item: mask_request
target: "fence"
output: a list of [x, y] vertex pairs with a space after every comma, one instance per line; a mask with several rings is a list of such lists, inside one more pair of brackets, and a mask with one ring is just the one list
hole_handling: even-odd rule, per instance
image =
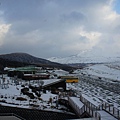
[[98, 119], [99, 120], [101, 119], [101, 117], [99, 113], [98, 114], [97, 110], [101, 110], [101, 109], [106, 111], [113, 116], [119, 120], [120, 120], [120, 110], [112, 105], [108, 103], [105, 102], [104, 101], [102, 105], [96, 106], [91, 103], [81, 95], [80, 98], [80, 99], [85, 105], [86, 106], [85, 109], [90, 115]]
[[96, 111], [100, 109], [98, 106], [98, 108], [87, 100], [83, 97], [81, 95], [81, 99], [83, 100], [81, 100], [84, 104], [81, 108], [78, 106], [77, 105], [72, 99], [68, 98], [69, 103], [79, 117], [81, 117], [81, 115], [85, 112], [89, 113], [89, 115], [95, 118], [97, 119], [95, 120], [101, 120], [100, 112], [99, 114], [98, 112]]
[[105, 102], [103, 102], [102, 107], [102, 109], [106, 111], [115, 117], [119, 120], [120, 120], [120, 110], [112, 105]]
[[95, 120], [100, 120], [101, 118], [100, 112], [99, 114], [97, 111], [98, 110], [100, 110], [100, 106], [96, 106], [90, 102], [81, 95], [80, 97], [80, 101], [82, 101], [84, 103], [85, 107], [85, 111], [91, 115], [93, 117], [97, 119]]

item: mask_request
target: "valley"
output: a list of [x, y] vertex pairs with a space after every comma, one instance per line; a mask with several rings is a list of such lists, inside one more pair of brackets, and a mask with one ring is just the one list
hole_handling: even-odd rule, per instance
[[[119, 94], [120, 88], [120, 66], [119, 62], [96, 63], [78, 63], [82, 66], [80, 67], [75, 67], [69, 66], [71, 67], [67, 68], [68, 64], [67, 65], [63, 65], [65, 69], [59, 69], [63, 66], [59, 67], [59, 63], [57, 67], [50, 67], [47, 61], [47, 66], [35, 67], [35, 64], [31, 66], [32, 65], [24, 67], [14, 68], [4, 67], [4, 71], [7, 71], [0, 76], [0, 104], [4, 106], [7, 106], [20, 108], [31, 109], [44, 110], [58, 112], [65, 112], [68, 114], [73, 114], [75, 115], [73, 111], [67, 107], [57, 102], [60, 98], [61, 97], [66, 99], [65, 97], [71, 96], [71, 93], [67, 92], [72, 90], [72, 96], [74, 96], [78, 97], [82, 96], [88, 100], [88, 101], [96, 106], [101, 106], [104, 102], [115, 107], [116, 109], [120, 110], [120, 92]], [[62, 76], [71, 76], [76, 77], [80, 80], [76, 83], [68, 83], [62, 82], [62, 84], [56, 83], [61, 81], [65, 81], [65, 79], [59, 78]], [[18, 74], [13, 72], [16, 76], [7, 76], [13, 74], [6, 74], [8, 69], [9, 73], [10, 71], [14, 71], [18, 70], [18, 72], [23, 72], [24, 77], [25, 76], [30, 79], [19, 78], [22, 74]], [[48, 74], [50, 78], [43, 79], [42, 76]], [[55, 91], [58, 91], [63, 89], [63, 88], [60, 87], [64, 87], [64, 90], [64, 91], [59, 92], [55, 93]], [[26, 89], [28, 91], [22, 93], [22, 89]], [[60, 84], [65, 86], [60, 86], [58, 87], [60, 88], [56, 87]], [[34, 77], [36, 80], [31, 79], [33, 75]], [[66, 71], [67, 69], [71, 70], [69, 69], [72, 68], [71, 71]], [[40, 84], [44, 84], [43, 85], [41, 89]], [[47, 84], [49, 87], [44, 88], [44, 86], [47, 86]], [[53, 85], [54, 86], [49, 86], [50, 85], [48, 84]], [[19, 60], [16, 62], [20, 62]], [[56, 64], [58, 63], [54, 63], [54, 65]], [[43, 63], [44, 59], [42, 62]]]

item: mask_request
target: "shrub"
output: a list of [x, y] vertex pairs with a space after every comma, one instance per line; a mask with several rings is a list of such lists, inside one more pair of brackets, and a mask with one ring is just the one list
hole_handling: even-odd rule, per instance
[[39, 98], [37, 99], [42, 101], [43, 99], [39, 97]]
[[33, 104], [33, 107], [39, 107], [39, 105], [37, 105]]
[[21, 87], [25, 87], [25, 85], [21, 85]]
[[22, 90], [21, 88], [21, 93], [23, 93], [25, 95], [29, 90], [29, 88], [23, 88]]
[[34, 87], [32, 90], [32, 92], [36, 92], [37, 91]]
[[7, 103], [5, 100], [0, 100], [0, 102]]
[[22, 97], [17, 97], [16, 100], [25, 101], [27, 101], [27, 99]]
[[41, 97], [41, 94], [37, 92], [35, 92], [35, 93], [37, 97]]
[[33, 89], [36, 88], [30, 85], [29, 88], [31, 89]]
[[1, 95], [1, 98], [3, 98], [3, 95]]
[[36, 98], [35, 97], [33, 93], [27, 93], [26, 95], [32, 99]]

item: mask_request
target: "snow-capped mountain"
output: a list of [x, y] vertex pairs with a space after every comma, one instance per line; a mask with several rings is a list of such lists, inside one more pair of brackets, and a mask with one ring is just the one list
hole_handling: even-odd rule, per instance
[[56, 62], [64, 64], [79, 63], [102, 63], [111, 62], [115, 62], [120, 61], [120, 57], [119, 57], [120, 55], [119, 54], [115, 54], [111, 56], [109, 55], [104, 55], [101, 53], [96, 53], [95, 51], [87, 50], [86, 51], [82, 51], [78, 54], [66, 57], [61, 58], [63, 57], [52, 57], [47, 60], [49, 60], [53, 62]]

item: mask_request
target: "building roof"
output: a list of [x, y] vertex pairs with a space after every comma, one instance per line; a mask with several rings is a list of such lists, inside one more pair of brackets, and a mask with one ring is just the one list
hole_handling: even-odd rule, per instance
[[29, 66], [27, 67], [20, 67], [16, 68], [16, 71], [37, 71], [39, 69], [37, 67]]

